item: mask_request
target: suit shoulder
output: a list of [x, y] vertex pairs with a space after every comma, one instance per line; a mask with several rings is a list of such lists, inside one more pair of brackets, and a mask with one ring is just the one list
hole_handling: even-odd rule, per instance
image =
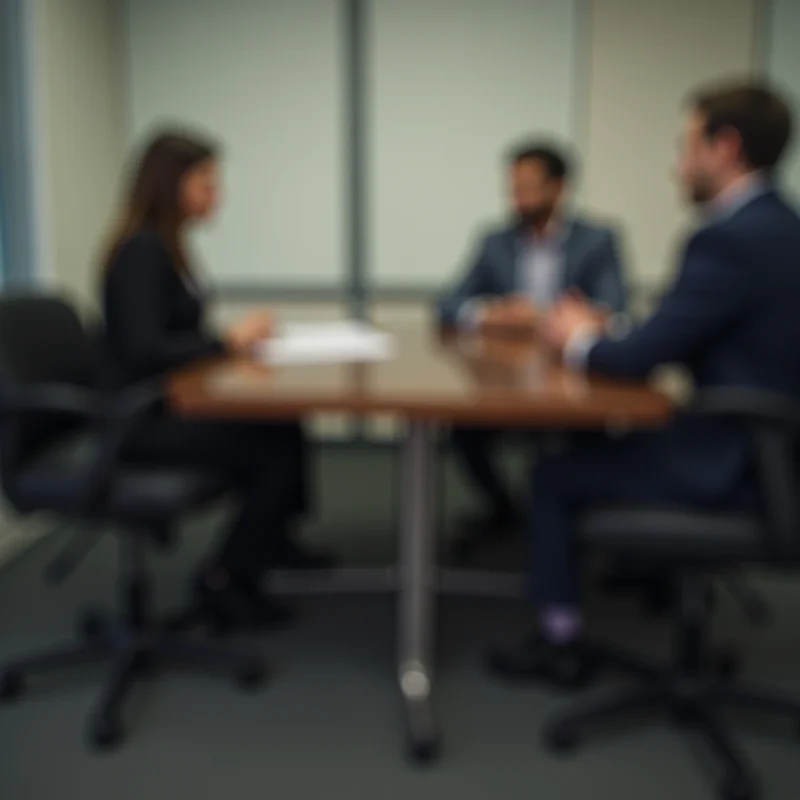
[[478, 237], [484, 248], [492, 248], [498, 245], [501, 245], [513, 240], [516, 235], [516, 231], [513, 227], [505, 226], [485, 227], [479, 234]]
[[722, 274], [726, 283], [737, 282], [750, 283], [754, 275], [759, 274], [753, 270], [753, 266], [760, 266], [763, 258], [763, 249], [751, 235], [734, 225], [721, 224], [708, 226], [695, 231], [689, 238], [684, 248], [683, 262], [686, 269], [690, 266], [693, 274], [715, 275], [721, 280]]
[[722, 252], [726, 251], [734, 245], [738, 232], [736, 227], [725, 224], [703, 226], [695, 231], [687, 238], [685, 247], [686, 251], [696, 251], [700, 249], [707, 252], [714, 251]]
[[800, 217], [795, 209], [778, 195], [772, 193], [752, 201], [732, 215], [702, 228], [693, 235], [690, 242], [723, 244], [730, 243], [745, 247], [749, 244], [762, 243], [766, 244], [787, 236], [795, 239], [800, 237]]
[[580, 216], [574, 217], [571, 221], [571, 226], [573, 233], [595, 241], [615, 239], [619, 236], [618, 226], [611, 221], [591, 219]]
[[154, 232], [145, 230], [136, 232], [119, 243], [105, 271], [105, 284], [110, 288], [115, 286], [122, 290], [135, 284], [160, 282], [166, 279], [172, 269], [172, 260], [168, 251], [160, 237]]

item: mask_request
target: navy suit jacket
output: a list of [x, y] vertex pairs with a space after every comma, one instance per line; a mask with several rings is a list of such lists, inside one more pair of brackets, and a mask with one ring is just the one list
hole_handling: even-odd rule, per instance
[[[657, 365], [679, 362], [689, 368], [697, 387], [739, 387], [760, 388], [800, 396], [800, 217], [778, 194], [771, 190], [757, 196], [732, 214], [708, 225], [693, 235], [685, 248], [676, 281], [652, 317], [622, 340], [601, 339], [588, 353], [587, 368], [594, 373], [630, 378], [644, 378]], [[749, 438], [741, 422], [686, 416], [677, 418], [666, 436], [658, 437], [667, 472], [680, 494], [701, 501], [724, 501], [746, 483], [752, 463]]]
[[[567, 222], [563, 247], [562, 291], [572, 288], [580, 289], [590, 299], [606, 305], [614, 312], [624, 311], [627, 303], [627, 292], [620, 260], [616, 236], [612, 230], [594, 225], [582, 219], [572, 219]], [[486, 297], [499, 297], [519, 292], [525, 281], [520, 270], [524, 268], [522, 256], [523, 236], [518, 228], [512, 227], [491, 233], [484, 238], [470, 267], [459, 283], [438, 300], [438, 317], [442, 325], [455, 325], [461, 308], [465, 302]]]

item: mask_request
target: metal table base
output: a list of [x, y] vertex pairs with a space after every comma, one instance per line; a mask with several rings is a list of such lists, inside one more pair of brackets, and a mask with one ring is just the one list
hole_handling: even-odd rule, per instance
[[408, 753], [413, 759], [424, 762], [434, 759], [439, 752], [440, 736], [432, 704], [436, 599], [437, 594], [513, 598], [522, 594], [522, 578], [511, 573], [468, 570], [437, 569], [437, 539], [434, 528], [435, 457], [435, 424], [413, 420], [408, 427], [402, 451], [401, 494], [398, 567], [337, 570], [331, 573], [279, 573], [274, 576], [274, 587], [277, 592], [287, 594], [384, 593], [397, 592], [397, 630], [398, 636], [397, 677], [406, 720]]
[[432, 708], [433, 654], [433, 632], [435, 628], [435, 612], [436, 544], [433, 527], [435, 432], [433, 425], [413, 420], [409, 425], [402, 451], [400, 527], [398, 569], [398, 680], [407, 720], [410, 752], [417, 759], [427, 761], [435, 757], [439, 749], [439, 736]]

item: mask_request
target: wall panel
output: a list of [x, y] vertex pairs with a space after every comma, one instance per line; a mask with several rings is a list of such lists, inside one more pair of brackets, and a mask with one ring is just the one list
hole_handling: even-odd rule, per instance
[[633, 276], [647, 283], [661, 283], [672, 268], [676, 238], [688, 222], [672, 177], [684, 97], [691, 89], [706, 81], [733, 75], [746, 75], [754, 68], [757, 0], [591, 0], [589, 30], [587, 142], [584, 155], [585, 169], [581, 199], [587, 207], [621, 221], [628, 237]]

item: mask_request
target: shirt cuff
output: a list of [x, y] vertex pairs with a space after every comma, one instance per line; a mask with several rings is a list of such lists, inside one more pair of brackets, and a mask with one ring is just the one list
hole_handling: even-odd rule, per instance
[[473, 330], [478, 327], [480, 310], [482, 305], [481, 301], [476, 299], [464, 301], [459, 308], [456, 318], [456, 323], [459, 328]]
[[595, 326], [591, 325], [586, 327], [580, 328], [573, 333], [568, 340], [564, 348], [563, 355], [563, 359], [566, 366], [571, 370], [581, 372], [586, 371], [586, 363], [590, 352], [601, 338]]

